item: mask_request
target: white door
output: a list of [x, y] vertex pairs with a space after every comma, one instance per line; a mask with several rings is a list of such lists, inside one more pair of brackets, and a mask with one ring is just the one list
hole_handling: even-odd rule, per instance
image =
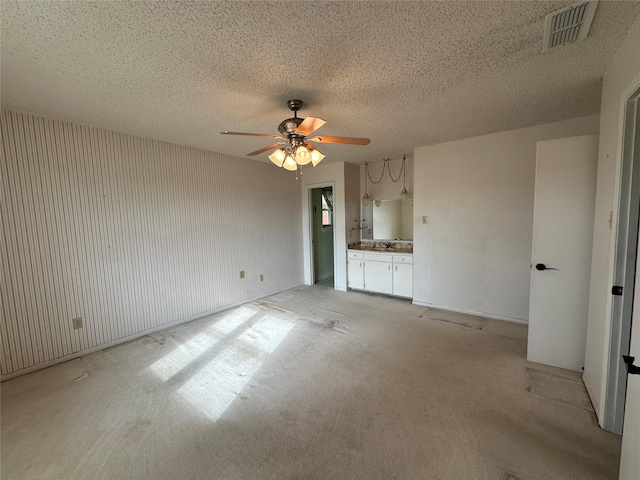
[[[638, 371], [640, 367], [640, 254], [636, 257], [633, 305], [631, 320], [631, 326], [629, 354], [634, 360], [632, 369], [626, 376], [626, 396], [625, 403], [620, 471], [619, 478], [623, 480], [635, 480], [640, 479], [640, 375]], [[627, 106], [627, 115], [632, 114], [633, 118], [627, 117], [625, 127], [625, 140], [629, 136], [629, 142], [625, 148], [625, 155], [629, 155], [634, 170], [640, 162], [640, 88], [631, 97]], [[639, 208], [636, 203], [630, 208]], [[638, 236], [640, 246], [640, 230]], [[620, 345], [623, 350], [624, 345]]]
[[[640, 374], [628, 374], [624, 418], [621, 459], [619, 480], [635, 480], [640, 479]], [[635, 358], [634, 366], [640, 368], [640, 269], [637, 264], [636, 271], [634, 301], [630, 349], [629, 356]]]
[[537, 142], [537, 153], [534, 210], [531, 282], [529, 315], [528, 360], [573, 370], [580, 371], [584, 365], [593, 228], [596, 184], [598, 139], [597, 134]]

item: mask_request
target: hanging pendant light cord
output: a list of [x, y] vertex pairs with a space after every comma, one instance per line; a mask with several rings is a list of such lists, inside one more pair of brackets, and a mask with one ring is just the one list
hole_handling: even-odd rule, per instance
[[406, 190], [406, 170], [405, 165], [406, 155], [403, 155], [402, 167], [403, 181], [403, 190]]
[[[401, 167], [398, 176], [394, 179], [389, 165], [390, 159], [388, 158], [383, 159], [384, 164], [382, 170], [380, 177], [377, 181], [372, 179], [368, 164], [369, 163], [365, 162], [365, 169], [366, 175], [372, 184], [377, 184], [381, 182], [384, 177], [385, 169], [389, 172], [389, 176], [393, 183], [397, 183], [401, 177], [406, 180], [406, 171], [405, 167], [406, 155], [403, 155]], [[366, 177], [365, 179], [365, 192], [366, 190]]]

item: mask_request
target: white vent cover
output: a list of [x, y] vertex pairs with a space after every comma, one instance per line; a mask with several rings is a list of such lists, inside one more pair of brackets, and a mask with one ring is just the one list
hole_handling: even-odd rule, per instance
[[598, 0], [588, 0], [579, 2], [552, 13], [546, 16], [545, 24], [544, 45], [543, 51], [545, 51], [586, 38], [588, 34], [597, 6]]

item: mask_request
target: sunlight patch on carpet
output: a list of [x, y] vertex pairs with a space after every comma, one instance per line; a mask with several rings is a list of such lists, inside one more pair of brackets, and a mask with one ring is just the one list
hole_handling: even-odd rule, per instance
[[246, 386], [253, 376], [272, 353], [286, 337], [295, 325], [295, 319], [290, 316], [279, 316], [268, 314], [257, 322], [203, 368], [178, 390], [179, 394], [202, 412], [212, 421], [216, 422]]
[[171, 378], [186, 367], [201, 355], [215, 345], [231, 332], [255, 314], [255, 310], [249, 307], [242, 307], [231, 311], [220, 320], [205, 331], [197, 335], [172, 351], [153, 364], [149, 366], [149, 370], [156, 374], [159, 378], [165, 381]]

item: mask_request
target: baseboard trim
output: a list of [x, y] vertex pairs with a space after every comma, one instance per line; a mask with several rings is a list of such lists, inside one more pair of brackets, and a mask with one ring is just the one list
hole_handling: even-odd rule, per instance
[[521, 324], [528, 325], [528, 320], [521, 319], [494, 314], [490, 313], [458, 308], [442, 305], [435, 304], [413, 300], [413, 304], [415, 305], [458, 313], [462, 313], [487, 318], [511, 322]]
[[302, 284], [297, 284], [279, 290], [247, 299], [220, 307], [188, 317], [171, 322], [155, 328], [137, 333], [106, 343], [52, 360], [6, 374], [0, 376], [0, 383], [24, 375], [48, 368], [80, 357], [116, 346], [148, 335], [153, 333], [167, 329], [223, 311], [270, 296], [301, 286]]
[[604, 429], [603, 423], [600, 419], [599, 414], [599, 405], [591, 386], [588, 381], [586, 381], [583, 374], [581, 377], [589, 398], [596, 417], [597, 422], [600, 427]]

